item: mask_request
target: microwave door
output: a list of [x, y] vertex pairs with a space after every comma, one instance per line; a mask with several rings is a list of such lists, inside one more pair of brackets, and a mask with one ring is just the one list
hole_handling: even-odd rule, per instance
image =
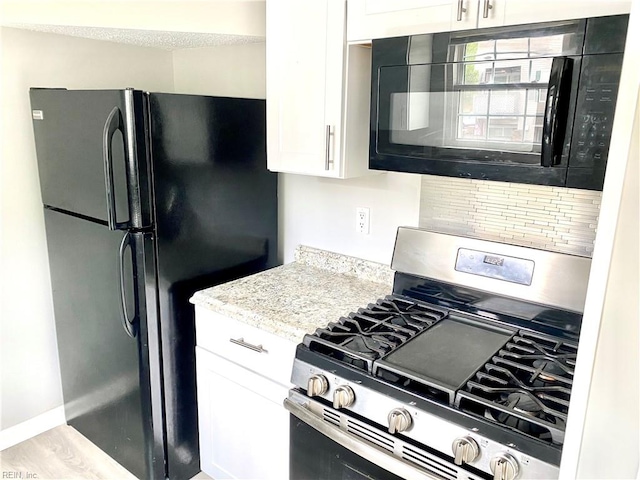
[[568, 118], [573, 64], [573, 60], [568, 57], [555, 57], [552, 63], [546, 101], [543, 127], [541, 161], [541, 166], [548, 167], [560, 164]]
[[[544, 78], [550, 71], [552, 58], [537, 60], [510, 60], [381, 67], [380, 71], [376, 151], [381, 154], [402, 155], [440, 159], [482, 159], [487, 163], [511, 162], [515, 156], [524, 164], [540, 165], [540, 158], [544, 109], [547, 96], [547, 83]], [[541, 72], [542, 81], [529, 81], [533, 66]], [[561, 102], [554, 111], [559, 115], [565, 108]]]

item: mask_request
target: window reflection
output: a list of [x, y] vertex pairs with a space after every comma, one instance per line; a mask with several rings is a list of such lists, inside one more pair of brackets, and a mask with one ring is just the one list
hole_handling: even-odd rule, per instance
[[553, 56], [562, 54], [567, 41], [565, 33], [540, 37], [511, 38], [458, 43], [454, 48], [454, 60], [456, 68], [451, 89], [453, 94], [448, 96], [451, 110], [456, 111], [456, 130], [449, 138], [457, 146], [487, 147], [486, 143], [496, 142], [510, 144], [519, 151], [538, 151], [542, 136], [542, 127], [547, 84], [549, 80]]

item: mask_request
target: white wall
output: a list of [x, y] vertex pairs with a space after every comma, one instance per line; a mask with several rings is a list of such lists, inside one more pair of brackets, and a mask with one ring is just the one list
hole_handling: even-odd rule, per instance
[[177, 50], [173, 52], [174, 76], [175, 92], [182, 93], [266, 99], [265, 67], [266, 63], [265, 52], [265, 42], [242, 45], [209, 47]]
[[31, 86], [82, 88], [120, 88], [132, 86], [143, 89], [173, 91], [172, 57], [170, 52], [105, 42], [1, 28], [1, 69], [2, 121], [1, 130], [2, 154], [0, 166], [1, 192], [1, 228], [0, 263], [2, 288], [0, 301], [1, 399], [0, 429], [4, 430], [61, 405], [62, 401], [44, 226], [29, 103], [28, 90]]
[[[285, 263], [293, 260], [293, 252], [298, 243], [327, 250], [389, 264], [393, 250], [397, 226], [418, 226], [420, 181], [420, 175], [393, 173], [382, 173], [370, 176], [344, 180], [328, 179], [298, 175], [283, 174], [281, 180], [280, 200], [282, 213], [281, 238]], [[370, 207], [370, 235], [363, 235], [356, 232], [356, 207]]]
[[[389, 173], [378, 173], [371, 176], [347, 180], [338, 180], [299, 175], [279, 174], [280, 257], [286, 263], [293, 261], [293, 253], [296, 246], [302, 244], [384, 263], [390, 262], [397, 227], [401, 225], [418, 226], [420, 175]], [[177, 92], [255, 98], [266, 98], [265, 67], [265, 44], [256, 44], [181, 50], [174, 52], [175, 88]], [[355, 230], [356, 218], [356, 207], [370, 207], [371, 221], [371, 233], [367, 235], [357, 234]]]
[[[640, 450], [640, 339], [639, 327], [640, 309], [640, 232], [638, 226], [640, 215], [640, 172], [638, 163], [640, 158], [640, 97], [636, 109], [633, 143], [629, 153], [629, 162], [623, 185], [618, 224], [615, 234], [608, 282], [589, 395], [588, 409], [584, 427], [578, 474], [578, 478], [631, 478], [638, 473]], [[602, 462], [602, 443], [615, 446], [607, 454], [607, 462]], [[615, 465], [615, 470], [609, 463]]]

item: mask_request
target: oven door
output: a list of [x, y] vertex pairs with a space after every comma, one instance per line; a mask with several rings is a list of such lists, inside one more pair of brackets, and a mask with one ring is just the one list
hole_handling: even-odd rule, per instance
[[312, 427], [292, 414], [290, 424], [290, 479], [297, 479], [365, 480], [379, 479], [390, 480], [402, 480], [402, 477], [397, 476], [354, 453], [348, 448], [343, 446]]
[[290, 479], [373, 480], [454, 480], [462, 478], [466, 480], [477, 480], [489, 478], [486, 474], [466, 470], [418, 446], [406, 442], [377, 427], [320, 403], [295, 390], [291, 390], [289, 398], [284, 400], [284, 406], [291, 412], [290, 421]]

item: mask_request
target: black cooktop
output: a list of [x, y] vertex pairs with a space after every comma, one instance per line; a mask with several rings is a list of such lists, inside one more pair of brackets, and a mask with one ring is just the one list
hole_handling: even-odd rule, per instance
[[545, 333], [577, 340], [579, 336], [582, 318], [582, 314], [525, 301], [520, 299], [514, 299], [465, 287], [399, 273], [395, 274], [393, 294], [415, 299], [417, 301], [478, 315], [482, 317], [523, 328], [528, 328]]
[[[313, 335], [305, 335], [303, 342], [309, 350], [360, 371], [366, 375], [425, 398], [520, 432], [551, 444], [562, 445], [578, 345], [570, 331], [545, 324], [545, 329], [521, 329], [521, 324], [532, 327], [532, 318], [520, 319], [493, 312], [488, 316], [478, 315], [476, 310], [447, 306], [445, 302], [453, 302], [450, 291], [435, 304], [402, 295], [390, 295], [316, 331]], [[458, 306], [500, 304], [500, 297], [474, 295], [465, 288], [454, 292]], [[557, 333], [550, 336], [546, 331]]]

